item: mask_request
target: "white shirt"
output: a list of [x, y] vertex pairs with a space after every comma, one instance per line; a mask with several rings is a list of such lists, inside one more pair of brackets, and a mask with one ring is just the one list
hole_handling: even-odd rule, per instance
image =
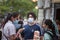
[[27, 19], [24, 19], [23, 24], [23, 26], [27, 25]]
[[[4, 33], [7, 37], [11, 37], [9, 36], [16, 34], [16, 30], [14, 24], [10, 21], [9, 21], [5, 24], [4, 29]], [[4, 37], [3, 35], [2, 40], [7, 40], [5, 36]]]

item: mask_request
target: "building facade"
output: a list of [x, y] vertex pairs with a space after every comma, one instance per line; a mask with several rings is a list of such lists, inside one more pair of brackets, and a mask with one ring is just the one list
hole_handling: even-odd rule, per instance
[[41, 23], [43, 19], [52, 19], [57, 20], [55, 19], [60, 19], [60, 0], [38, 0], [38, 9], [39, 7], [38, 11], [39, 9], [38, 14], [38, 19]]
[[60, 20], [60, 0], [55, 0], [51, 2], [54, 4], [54, 16], [55, 20]]

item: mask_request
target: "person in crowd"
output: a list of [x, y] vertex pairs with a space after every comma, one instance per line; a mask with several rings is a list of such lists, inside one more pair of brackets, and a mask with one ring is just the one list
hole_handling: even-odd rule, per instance
[[12, 13], [17, 15], [17, 19], [12, 23], [14, 24], [16, 28], [16, 33], [21, 27], [22, 29], [23, 21], [21, 19], [21, 17], [19, 13], [20, 12], [14, 12]]
[[59, 34], [58, 35], [58, 39], [60, 40], [60, 22], [57, 18], [56, 22], [58, 27]]
[[4, 22], [4, 17], [1, 22], [0, 29], [0, 40], [2, 39], [3, 34], [2, 34], [4, 26], [5, 20]]
[[[15, 17], [17, 14], [17, 19], [12, 23], [14, 24], [16, 29], [16, 34], [18, 30], [23, 27], [23, 20], [22, 20], [20, 15], [19, 12], [13, 12], [14, 15], [15, 13]], [[16, 40], [20, 40], [18, 36], [16, 39]]]
[[60, 21], [58, 20], [56, 20], [56, 21], [58, 27], [59, 33], [60, 35]]
[[25, 18], [23, 22], [23, 26], [25, 26], [27, 23], [27, 19]]
[[5, 23], [5, 19], [3, 18], [1, 22], [1, 27], [4, 28]]
[[17, 23], [21, 25], [20, 28], [23, 28], [23, 20], [24, 20], [21, 16], [19, 17], [18, 18], [19, 22]]
[[52, 20], [52, 21], [55, 26], [55, 30], [57, 36], [59, 34], [58, 27], [58, 26], [55, 20]]
[[58, 40], [55, 32], [55, 27], [53, 23], [50, 19], [47, 19], [43, 21], [43, 27], [45, 30], [44, 36], [43, 40], [54, 40], [54, 36], [56, 40]]
[[39, 27], [40, 25], [41, 32], [42, 37], [43, 35], [43, 30], [42, 26], [38, 23], [38, 19], [36, 22], [36, 14], [35, 16], [34, 12], [29, 12], [27, 15], [28, 20], [30, 18], [34, 18], [34, 24], [38, 25]]
[[17, 36], [16, 35], [16, 29], [13, 23], [17, 18], [19, 16], [13, 13], [12, 14], [10, 13], [9, 12], [5, 22], [3, 34], [2, 40], [15, 40]]
[[36, 16], [33, 12], [29, 12], [27, 16], [28, 18], [28, 24], [23, 27], [23, 29], [21, 29], [17, 32], [19, 33], [23, 33], [24, 40], [29, 40], [34, 38], [34, 33], [35, 31], [39, 31], [39, 38], [41, 35], [41, 31], [40, 26], [35, 23], [34, 21], [36, 20]]

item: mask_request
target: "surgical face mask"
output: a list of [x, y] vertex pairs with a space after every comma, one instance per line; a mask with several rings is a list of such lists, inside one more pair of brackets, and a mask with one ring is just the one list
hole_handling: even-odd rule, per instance
[[21, 24], [18, 24], [19, 20], [14, 20], [16, 21], [13, 21], [14, 26], [15, 24], [16, 29], [19, 29], [21, 26]]
[[18, 24], [19, 20], [16, 20], [12, 22], [15, 24]]
[[33, 23], [34, 22], [34, 18], [28, 18], [28, 23]]

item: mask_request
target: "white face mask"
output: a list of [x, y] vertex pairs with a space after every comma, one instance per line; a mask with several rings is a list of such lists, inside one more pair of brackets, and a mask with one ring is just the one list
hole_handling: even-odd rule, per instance
[[28, 18], [28, 22], [31, 23], [35, 22], [34, 21], [34, 18]]

